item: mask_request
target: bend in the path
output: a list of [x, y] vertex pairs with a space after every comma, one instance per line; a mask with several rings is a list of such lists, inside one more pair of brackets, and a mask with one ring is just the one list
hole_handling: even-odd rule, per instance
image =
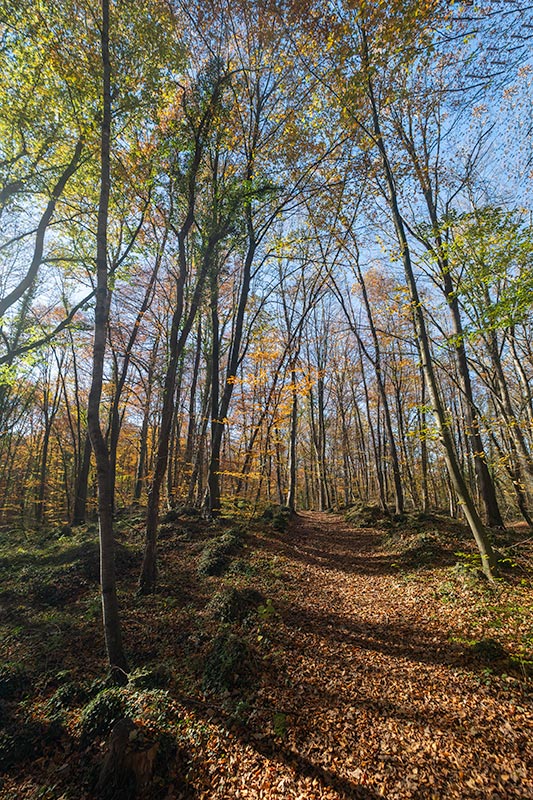
[[277, 541], [276, 548], [295, 561], [299, 560], [306, 565], [348, 574], [373, 575], [397, 574], [394, 555], [385, 551], [381, 545], [381, 533], [376, 529], [353, 528], [340, 515], [324, 512], [301, 512], [291, 520], [289, 532]]
[[[522, 749], [527, 725], [524, 709], [520, 711], [516, 732], [510, 733], [508, 697], [484, 685], [460, 663], [460, 649], [450, 641], [449, 621], [431, 590], [423, 581], [404, 581], [394, 568], [394, 557], [382, 550], [379, 531], [354, 529], [336, 515], [309, 513], [299, 515], [291, 524], [290, 530], [271, 545], [283, 559], [288, 579], [277, 652], [277, 683], [269, 700], [290, 713], [291, 736], [283, 752], [297, 752], [300, 759], [338, 777], [337, 797], [361, 796], [362, 786], [389, 798], [485, 798], [487, 786], [507, 799], [533, 796], [533, 786]], [[519, 794], [514, 783], [519, 779], [530, 794]], [[499, 778], [504, 763], [506, 780]]]

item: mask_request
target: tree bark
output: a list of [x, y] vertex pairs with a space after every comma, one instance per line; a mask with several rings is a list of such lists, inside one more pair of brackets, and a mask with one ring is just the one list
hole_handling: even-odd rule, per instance
[[425, 319], [411, 260], [411, 256], [403, 220], [399, 207], [395, 181], [382, 134], [377, 104], [372, 83], [367, 36], [365, 31], [361, 28], [364, 60], [367, 71], [368, 98], [370, 102], [374, 138], [379, 151], [383, 168], [386, 187], [386, 196], [391, 212], [401, 252], [401, 257], [410, 294], [416, 333], [422, 358], [422, 367], [440, 438], [451, 483], [461, 505], [479, 550], [483, 571], [489, 580], [493, 580], [497, 570], [496, 557], [469, 492], [459, 465], [450, 425], [441, 399], [431, 353]]
[[102, 23], [101, 38], [103, 77], [103, 113], [101, 129], [101, 156], [100, 193], [98, 210], [96, 252], [97, 285], [95, 315], [92, 378], [88, 404], [88, 428], [96, 463], [98, 487], [98, 505], [100, 544], [100, 578], [104, 634], [109, 665], [112, 675], [117, 682], [124, 682], [128, 669], [123, 647], [116, 587], [113, 520], [113, 484], [108, 451], [101, 428], [100, 406], [104, 373], [104, 364], [107, 332], [108, 308], [107, 232], [110, 189], [111, 85], [111, 70], [109, 52], [109, 0], [102, 0]]
[[286, 499], [286, 505], [293, 514], [295, 512], [296, 494], [297, 464], [296, 460], [297, 456], [296, 446], [297, 440], [298, 406], [298, 397], [296, 385], [296, 371], [293, 363], [291, 370], [291, 378], [292, 396], [290, 426], [289, 453], [289, 484]]

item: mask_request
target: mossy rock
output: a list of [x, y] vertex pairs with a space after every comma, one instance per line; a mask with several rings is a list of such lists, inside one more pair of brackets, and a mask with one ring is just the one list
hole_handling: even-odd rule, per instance
[[67, 681], [57, 688], [53, 695], [49, 699], [47, 705], [49, 709], [52, 713], [58, 713], [66, 709], [74, 708], [87, 699], [88, 693], [86, 688], [73, 681]]
[[164, 523], [159, 526], [158, 531], [158, 539], [165, 540], [173, 538], [177, 530], [175, 524], [171, 523]]
[[117, 570], [122, 573], [128, 571], [129, 569], [139, 567], [142, 560], [142, 556], [139, 550], [135, 550], [128, 546], [117, 542], [115, 550], [115, 555]]
[[193, 506], [189, 505], [181, 506], [179, 510], [181, 516], [184, 517], [199, 519], [202, 516], [202, 512], [197, 508]]
[[249, 561], [243, 558], [237, 558], [231, 562], [228, 570], [228, 574], [250, 578], [254, 577], [258, 571], [256, 566]]
[[63, 608], [79, 591], [79, 585], [73, 586], [61, 581], [56, 582], [34, 583], [31, 591], [33, 599], [36, 604], [53, 608]]
[[273, 529], [279, 532], [283, 532], [287, 529], [291, 516], [291, 509], [286, 506], [279, 506], [276, 510], [273, 516], [272, 521], [272, 525]]
[[222, 632], [214, 641], [205, 663], [203, 679], [203, 689], [218, 692], [226, 692], [238, 688], [243, 688], [251, 683], [255, 670], [255, 666], [253, 654], [247, 643], [241, 638], [232, 633]]
[[260, 519], [271, 522], [273, 529], [279, 532], [285, 531], [292, 515], [292, 511], [288, 506], [280, 505], [270, 505], [265, 508], [261, 514]]
[[237, 589], [234, 587], [227, 587], [214, 595], [210, 603], [210, 608], [215, 618], [224, 623], [242, 623], [248, 619], [256, 615], [257, 609], [259, 605], [265, 602], [265, 599], [261, 593], [254, 589]]
[[105, 689], [98, 694], [83, 708], [79, 724], [81, 741], [85, 744], [108, 735], [112, 727], [118, 720], [131, 717], [132, 713], [126, 696], [122, 690], [115, 688]]
[[420, 532], [413, 537], [411, 544], [405, 551], [404, 555], [407, 562], [414, 566], [425, 565], [434, 563], [437, 558], [446, 555], [450, 555], [449, 550], [444, 547], [431, 532]]

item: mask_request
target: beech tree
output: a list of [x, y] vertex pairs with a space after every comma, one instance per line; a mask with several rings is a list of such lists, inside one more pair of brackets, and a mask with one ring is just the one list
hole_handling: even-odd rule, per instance
[[[474, 496], [490, 526], [501, 526], [516, 508], [531, 522], [533, 422], [529, 225], [495, 191], [500, 176], [488, 173], [489, 149], [497, 145], [494, 97], [504, 94], [513, 74], [526, 85], [511, 52], [497, 72], [490, 22], [496, 12], [440, 3], [314, 3], [310, 13], [299, 3], [263, 7], [253, 3], [166, 4], [141, 1], [133, 10], [109, 0], [108, 58], [99, 13], [85, 3], [24, 3], [2, 9], [6, 22], [0, 54], [7, 76], [21, 88], [14, 101], [5, 86], [0, 94], [6, 112], [0, 125], [0, 316], [0, 424], [2, 428], [0, 480], [8, 495], [3, 519], [21, 513], [26, 523], [83, 522], [96, 466], [104, 553], [112, 552], [113, 511], [133, 501], [146, 506], [145, 552], [139, 591], [154, 591], [157, 574], [157, 530], [162, 508], [192, 502], [209, 518], [270, 503], [327, 508], [364, 499], [400, 514], [408, 507], [444, 506], [468, 517], [488, 574], [495, 565]], [[519, 4], [512, 3], [502, 23], [504, 41], [515, 41]], [[88, 354], [93, 311], [97, 327], [92, 362]], [[114, 593], [108, 572], [105, 594]]]

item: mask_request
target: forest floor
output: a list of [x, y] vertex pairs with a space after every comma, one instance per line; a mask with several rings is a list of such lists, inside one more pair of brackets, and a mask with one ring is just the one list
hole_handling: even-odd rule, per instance
[[[505, 577], [493, 586], [480, 575], [467, 532], [460, 524], [443, 517], [420, 515], [394, 524], [359, 527], [334, 514], [303, 513], [287, 522], [279, 515], [256, 522], [220, 521], [215, 525], [171, 514], [160, 530], [160, 583], [157, 594], [142, 599], [134, 593], [142, 543], [142, 516], [127, 515], [119, 523], [118, 565], [125, 644], [134, 670], [127, 688], [106, 688], [97, 581], [98, 563], [94, 526], [66, 534], [4, 536], [0, 554], [3, 653], [0, 668], [0, 799], [85, 800], [92, 798], [110, 726], [118, 717], [132, 716], [147, 740], [159, 742], [154, 779], [142, 797], [159, 800], [234, 798], [297, 798], [301, 799], [384, 798], [522, 800], [533, 797], [533, 631], [532, 544], [526, 529], [515, 529], [498, 543], [505, 554]], [[119, 790], [111, 790], [110, 799], [121, 798]]]

